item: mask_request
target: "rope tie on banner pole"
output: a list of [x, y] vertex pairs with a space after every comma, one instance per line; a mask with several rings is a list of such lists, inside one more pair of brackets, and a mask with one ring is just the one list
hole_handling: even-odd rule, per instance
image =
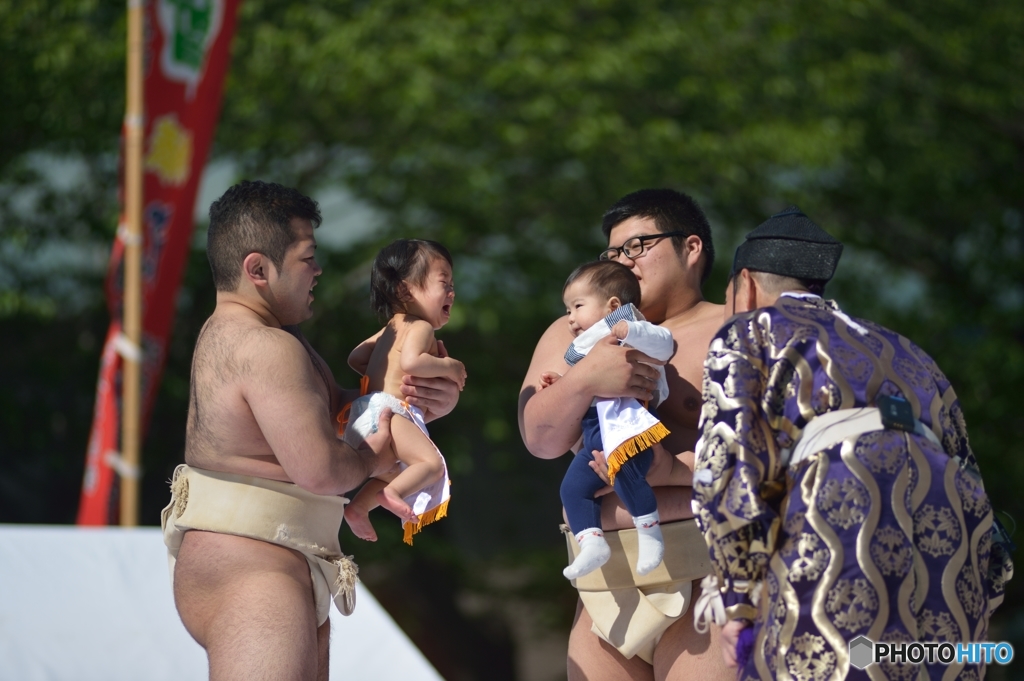
[[130, 246], [141, 245], [143, 242], [143, 237], [139, 234], [133, 233], [125, 223], [121, 222], [118, 226], [116, 233], [117, 238], [120, 239], [125, 246]]
[[119, 355], [128, 361], [137, 362], [141, 362], [143, 358], [143, 351], [140, 345], [136, 344], [131, 340], [122, 332], [117, 335], [114, 340], [114, 346]]
[[141, 467], [133, 464], [125, 460], [118, 451], [108, 451], [103, 460], [113, 469], [117, 472], [120, 477], [135, 480], [140, 479], [142, 474]]

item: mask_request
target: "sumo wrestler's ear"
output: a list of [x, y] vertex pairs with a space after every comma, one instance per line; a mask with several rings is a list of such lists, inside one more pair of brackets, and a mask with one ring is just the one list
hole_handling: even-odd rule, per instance
[[257, 252], [253, 252], [248, 254], [244, 259], [242, 265], [243, 275], [255, 286], [266, 286], [270, 275], [270, 270], [273, 266], [269, 259], [264, 255]]
[[734, 292], [734, 296], [737, 300], [739, 305], [743, 306], [745, 311], [750, 311], [758, 309], [758, 298], [759, 294], [763, 297], [764, 293], [757, 280], [748, 269], [743, 268], [737, 276], [737, 287]]
[[680, 253], [690, 267], [696, 266], [704, 250], [702, 241], [700, 237], [696, 235], [690, 235], [684, 239]]

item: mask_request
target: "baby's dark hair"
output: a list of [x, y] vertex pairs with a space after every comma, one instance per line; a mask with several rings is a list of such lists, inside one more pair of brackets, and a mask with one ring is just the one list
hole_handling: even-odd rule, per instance
[[370, 287], [371, 306], [383, 320], [405, 311], [405, 304], [401, 295], [401, 283], [408, 282], [417, 286], [422, 286], [428, 273], [430, 263], [433, 258], [443, 258], [453, 267], [452, 258], [448, 250], [441, 244], [431, 240], [411, 239], [398, 239], [379, 251], [372, 265]]
[[563, 287], [563, 296], [570, 285], [578, 280], [584, 279], [602, 295], [608, 298], [617, 297], [623, 305], [631, 303], [639, 308], [641, 300], [641, 291], [638, 281], [629, 268], [616, 261], [606, 260], [586, 263], [578, 267], [570, 274]]

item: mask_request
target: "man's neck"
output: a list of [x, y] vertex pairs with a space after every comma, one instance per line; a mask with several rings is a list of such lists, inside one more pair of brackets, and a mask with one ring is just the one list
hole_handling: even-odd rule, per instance
[[806, 290], [796, 289], [782, 291], [777, 297], [790, 297], [803, 299], [818, 298], [823, 297], [818, 294], [810, 292]]
[[236, 310], [240, 308], [261, 320], [263, 324], [269, 327], [282, 328], [282, 324], [268, 308], [262, 299], [253, 299], [235, 292], [226, 292], [218, 291], [216, 295], [216, 310]]
[[705, 301], [699, 289], [695, 290], [689, 288], [685, 288], [672, 296], [665, 307], [663, 319], [660, 323], [678, 323], [683, 322], [699, 314], [699, 305]]

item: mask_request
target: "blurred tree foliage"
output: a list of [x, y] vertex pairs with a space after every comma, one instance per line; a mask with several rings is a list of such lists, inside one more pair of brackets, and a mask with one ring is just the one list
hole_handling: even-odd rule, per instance
[[[1018, 442], [1024, 419], [1014, 406], [1024, 375], [1024, 8], [1011, 0], [985, 2], [846, 0], [712, 3], [599, 0], [557, 3], [525, 0], [516, 3], [244, 0], [215, 155], [235, 160], [243, 175], [292, 183], [311, 192], [340, 182], [384, 213], [386, 226], [374, 241], [327, 255], [315, 320], [306, 329], [343, 384], [355, 383], [343, 362], [349, 348], [378, 328], [366, 305], [367, 263], [379, 245], [399, 234], [443, 240], [456, 255], [457, 312], [440, 337], [469, 368], [470, 380], [458, 410], [433, 428], [454, 475], [453, 515], [403, 548], [389, 518], [379, 518], [383, 539], [372, 547], [343, 536], [386, 604], [450, 678], [476, 678], [489, 656], [512, 660], [508, 644], [517, 597], [547, 602], [552, 625], [566, 628], [573, 596], [558, 574], [557, 486], [564, 464], [533, 460], [519, 442], [515, 413], [517, 390], [537, 336], [558, 313], [560, 284], [573, 266], [600, 250], [599, 216], [616, 197], [643, 186], [672, 186], [696, 195], [711, 216], [721, 257], [705, 295], [719, 302], [733, 244], [767, 215], [793, 202], [851, 246], [832, 292], [852, 314], [873, 318], [911, 337], [935, 357], [956, 386], [994, 504], [1024, 520], [1024, 448]], [[74, 282], [77, 291], [99, 291], [97, 269], [45, 271], [36, 256], [54, 241], [77, 244], [109, 239], [114, 226], [117, 135], [123, 108], [123, 2], [0, 0], [0, 87], [9, 100], [0, 110], [0, 324], [7, 349], [3, 366], [0, 519], [27, 522], [72, 520], [104, 319], [98, 295], [81, 299], [71, 313], [54, 281]], [[213, 299], [202, 253], [197, 251], [188, 274], [167, 372], [144, 455], [149, 469], [142, 507], [151, 523], [164, 499], [163, 478], [181, 456], [190, 348]], [[473, 654], [446, 649], [424, 613], [441, 610], [470, 644]], [[998, 634], [1024, 640], [1024, 620], [1011, 617], [1024, 591], [1013, 582]], [[47, 182], [46, 160], [74, 161], [80, 179], [69, 188]]]

